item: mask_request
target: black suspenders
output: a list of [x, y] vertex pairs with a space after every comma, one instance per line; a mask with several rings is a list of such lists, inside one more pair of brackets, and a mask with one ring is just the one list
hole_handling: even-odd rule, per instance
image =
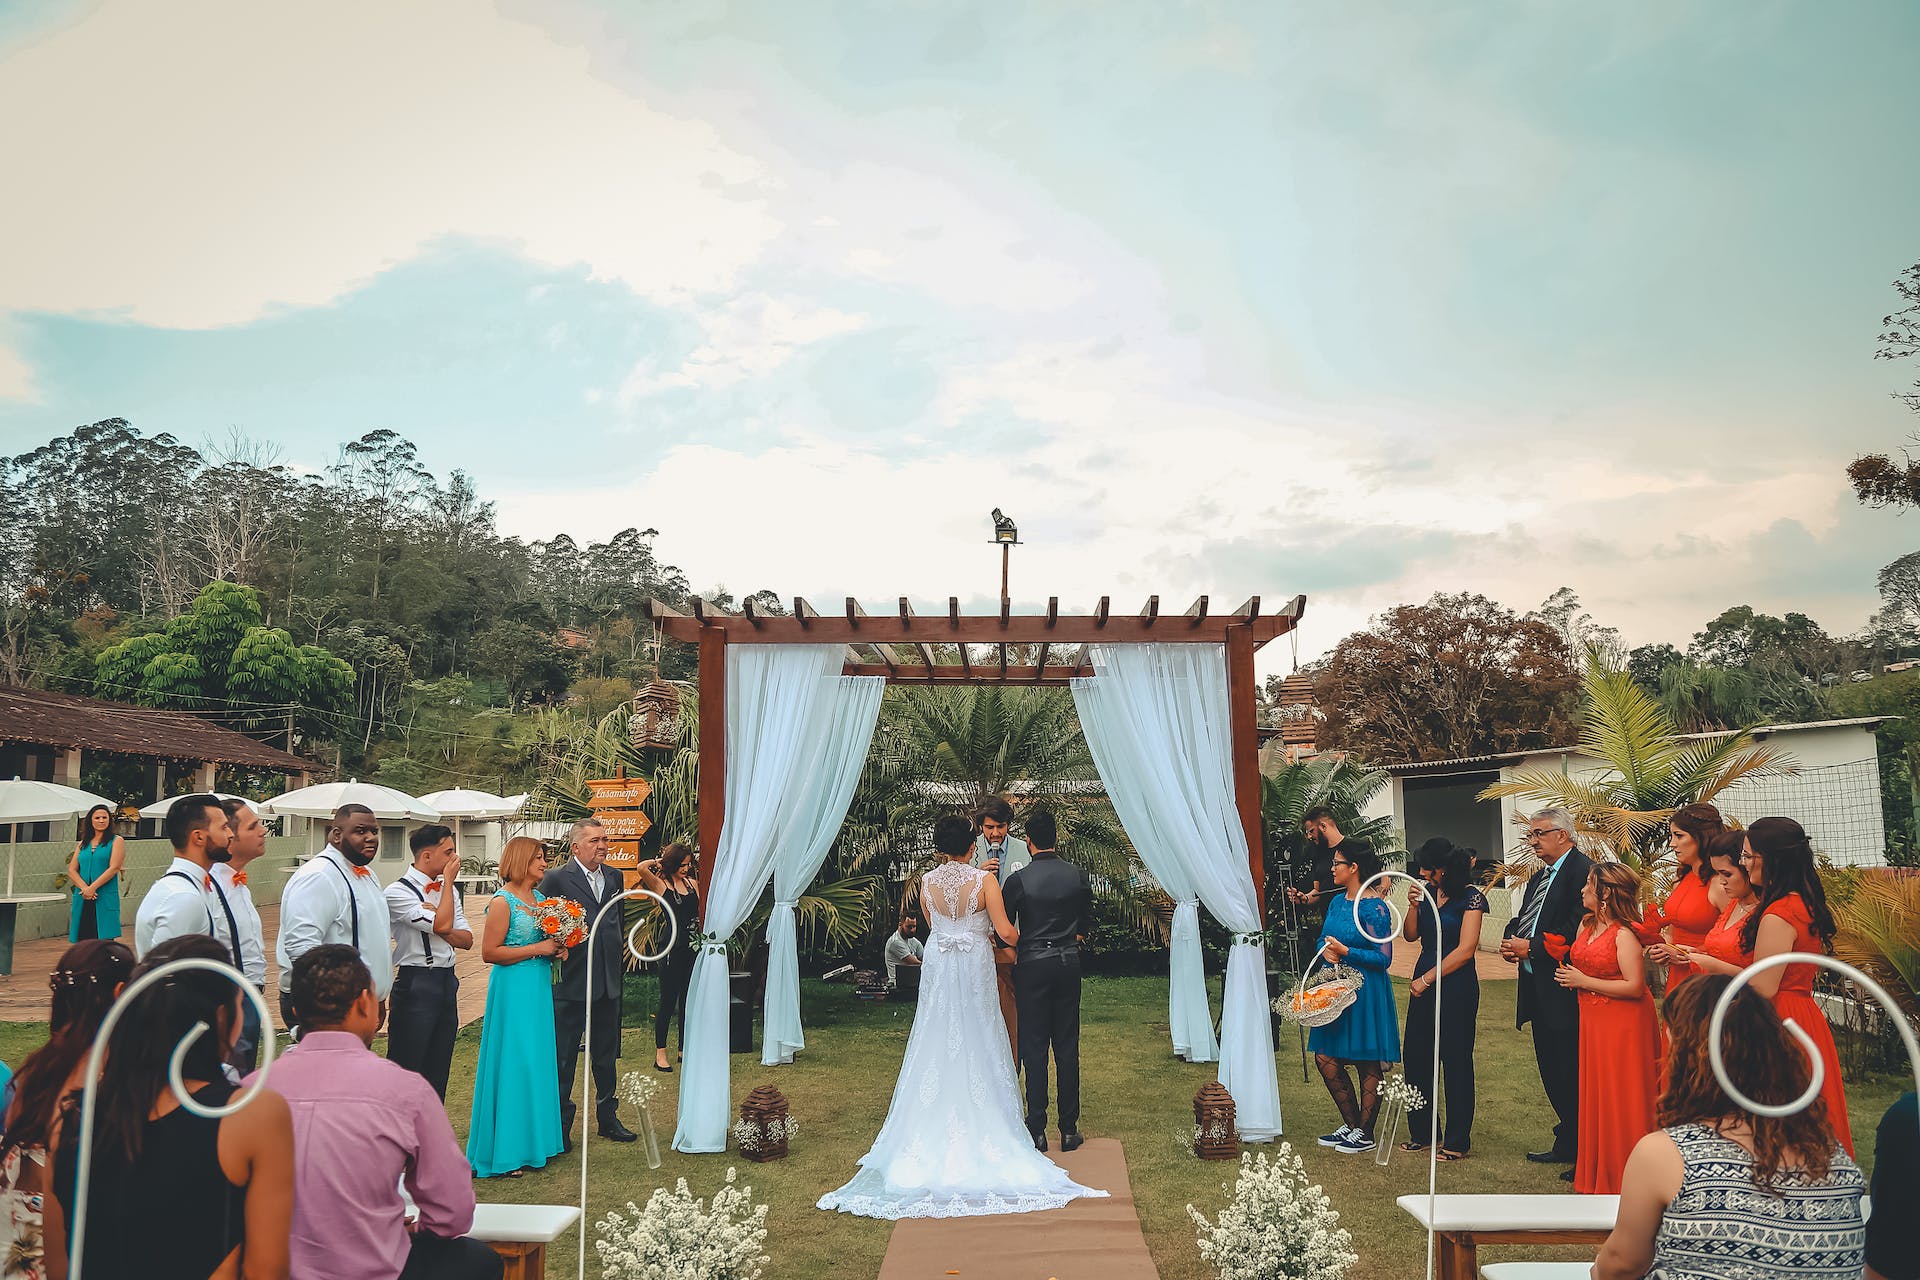
[[[241, 969], [237, 923], [224, 894], [220, 892], [209, 873], [205, 882], [206, 888], [211, 888], [219, 897], [230, 928], [232, 941], [229, 950], [234, 969]], [[162, 878], [177, 877], [202, 890], [204, 903], [205, 889], [187, 873], [174, 869], [163, 874]], [[216, 926], [211, 906], [207, 904], [208, 936], [216, 936]]]
[[340, 864], [332, 859], [325, 859], [342, 877], [348, 889], [351, 914], [352, 945], [357, 952], [360, 947], [360, 915], [358, 907], [357, 898], [351, 878]]

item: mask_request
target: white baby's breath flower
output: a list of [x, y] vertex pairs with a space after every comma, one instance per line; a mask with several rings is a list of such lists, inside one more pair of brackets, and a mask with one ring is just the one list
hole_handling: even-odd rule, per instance
[[685, 1178], [679, 1178], [673, 1191], [657, 1187], [643, 1210], [629, 1201], [626, 1213], [611, 1212], [596, 1225], [599, 1236], [596, 1245], [607, 1280], [757, 1280], [769, 1258], [764, 1254], [766, 1205], [754, 1205], [750, 1188], [738, 1186], [736, 1170], [728, 1168], [725, 1184], [713, 1196], [711, 1207], [691, 1196]]
[[1190, 1204], [1186, 1210], [1196, 1225], [1199, 1252], [1220, 1280], [1342, 1280], [1357, 1261], [1349, 1231], [1339, 1226], [1339, 1216], [1317, 1185], [1308, 1183], [1304, 1164], [1284, 1141], [1270, 1161], [1265, 1153], [1243, 1153], [1239, 1177], [1233, 1185], [1223, 1187], [1230, 1198], [1211, 1223]]

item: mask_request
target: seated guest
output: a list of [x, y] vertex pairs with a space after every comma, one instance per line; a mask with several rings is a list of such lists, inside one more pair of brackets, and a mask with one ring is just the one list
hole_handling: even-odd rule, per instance
[[[42, 1259], [43, 1200], [49, 1184], [46, 1166], [50, 1134], [63, 1102], [74, 1093], [100, 1024], [134, 968], [133, 951], [117, 940], [95, 940], [78, 943], [63, 954], [51, 977], [50, 1039], [27, 1058], [10, 1083], [11, 1097], [6, 1113], [4, 1141], [0, 1141], [0, 1259], [6, 1260], [0, 1274], [40, 1280], [46, 1273]], [[64, 1250], [56, 1247], [55, 1254], [64, 1258]]]
[[902, 915], [896, 933], [890, 936], [885, 944], [884, 957], [887, 987], [891, 990], [898, 987], [897, 968], [901, 965], [916, 966], [922, 963], [924, 952], [923, 946], [916, 936], [917, 922], [911, 915]]
[[[295, 1201], [290, 1247], [292, 1280], [348, 1276], [363, 1280], [498, 1280], [504, 1262], [488, 1245], [464, 1237], [472, 1224], [475, 1202], [466, 1159], [434, 1087], [416, 1072], [372, 1053], [371, 1045], [382, 1019], [369, 971], [351, 946], [328, 943], [307, 951], [295, 962], [289, 995], [304, 1028], [303, 1038], [270, 1067], [270, 1083], [291, 1109], [296, 1134]], [[420, 1216], [410, 1229], [400, 1188], [402, 1181]]]
[[[1439, 1002], [1438, 1038], [1446, 1106], [1439, 1160], [1459, 1160], [1469, 1155], [1475, 1103], [1474, 1044], [1480, 994], [1475, 959], [1488, 900], [1472, 882], [1473, 854], [1442, 837], [1434, 837], [1423, 844], [1412, 862], [1427, 888], [1413, 892], [1403, 923], [1403, 937], [1421, 945], [1409, 991], [1403, 1059], [1404, 1078], [1426, 1098], [1428, 1104], [1407, 1114], [1409, 1141], [1401, 1145], [1406, 1152], [1424, 1151], [1433, 1139], [1440, 1101], [1432, 1075], [1436, 1023], [1435, 1002]], [[1433, 910], [1424, 903], [1429, 895], [1438, 909], [1441, 935], [1435, 938]]]
[[1698, 972], [1731, 975], [1737, 973], [1753, 962], [1753, 954], [1742, 942], [1745, 924], [1758, 902], [1752, 883], [1746, 876], [1743, 859], [1745, 840], [1744, 832], [1730, 831], [1713, 837], [1707, 853], [1719, 893], [1726, 905], [1699, 946], [1676, 945], [1672, 949]]
[[[1748, 1113], [1724, 1092], [1713, 1071], [1706, 1039], [1714, 1006], [1731, 980], [1709, 973], [1686, 983], [1666, 1000], [1664, 1011], [1671, 1037], [1670, 1073], [1657, 1115], [1662, 1127], [1639, 1140], [1628, 1161], [1616, 1224], [1593, 1266], [1593, 1280], [1720, 1280], [1744, 1276], [1802, 1280], [1851, 1280], [1862, 1275], [1865, 1239], [1862, 1212], [1863, 1178], [1826, 1123], [1823, 1101], [1779, 1119]], [[1732, 1002], [1722, 1028], [1722, 1052], [1728, 1077], [1748, 1097], [1771, 1106], [1788, 1102], [1804, 1091], [1811, 1077], [1806, 1055], [1788, 1035], [1769, 1001], [1743, 989]]]
[[[240, 1034], [240, 995], [231, 972], [180, 971], [141, 992], [120, 1017], [108, 1048], [98, 1088], [83, 1263], [85, 1276], [177, 1280], [240, 1276], [250, 1280], [286, 1280], [293, 1191], [294, 1136], [287, 1103], [276, 1093], [264, 1089], [233, 1115], [208, 1119], [181, 1107], [168, 1078], [177, 1047], [203, 1025], [178, 1064], [188, 1094], [204, 1106], [225, 1106], [238, 1092], [223, 1071]], [[80, 1118], [76, 1110], [60, 1127], [51, 1150], [55, 1197], [46, 1202], [46, 1241], [72, 1240]], [[201, 959], [230, 964], [229, 950], [205, 934], [189, 934], [155, 946], [131, 974], [130, 983], [174, 960]]]
[[1911, 1090], [1900, 1097], [1885, 1114], [1878, 1127], [1871, 1190], [1876, 1209], [1902, 1207], [1899, 1211], [1876, 1211], [1866, 1224], [1866, 1280], [1920, 1280], [1920, 1215], [1911, 1212], [1920, 1184], [1920, 1104]]
[[[1361, 889], [1381, 868], [1381, 860], [1371, 849], [1356, 842], [1342, 842], [1331, 860], [1331, 876], [1339, 894], [1330, 900], [1318, 948], [1329, 962], [1351, 966], [1363, 979], [1354, 1002], [1331, 1023], [1311, 1029], [1307, 1043], [1343, 1123], [1318, 1142], [1347, 1155], [1372, 1150], [1376, 1144], [1373, 1129], [1379, 1107], [1379, 1094], [1386, 1065], [1400, 1060], [1399, 1029], [1390, 977], [1391, 943], [1372, 940], [1389, 937], [1393, 925], [1387, 903]], [[1360, 1084], [1358, 1097], [1346, 1070], [1354, 1066]]]
[[1653, 1000], [1647, 985], [1643, 947], [1633, 928], [1641, 922], [1638, 901], [1641, 878], [1623, 863], [1608, 861], [1593, 864], [1581, 899], [1587, 911], [1562, 967], [1554, 974], [1560, 986], [1579, 992], [1580, 1060], [1577, 1156], [1574, 1169], [1561, 1176], [1583, 1194], [1618, 1194], [1623, 1168], [1637, 1141], [1654, 1128], [1654, 1107], [1659, 1088], [1660, 1033]]

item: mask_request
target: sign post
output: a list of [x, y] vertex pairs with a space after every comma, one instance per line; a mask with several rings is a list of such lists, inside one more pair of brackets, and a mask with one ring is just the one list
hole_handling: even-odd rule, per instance
[[642, 778], [628, 779], [622, 769], [615, 779], [588, 780], [591, 810], [604, 826], [609, 841], [605, 864], [620, 870], [627, 890], [635, 889], [639, 883], [640, 843], [652, 825], [640, 807], [651, 794], [650, 784]]

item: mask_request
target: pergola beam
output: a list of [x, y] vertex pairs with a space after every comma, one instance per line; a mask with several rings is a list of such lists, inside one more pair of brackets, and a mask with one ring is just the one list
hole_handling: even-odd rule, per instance
[[[915, 616], [908, 597], [902, 596], [898, 598], [899, 614], [903, 631], [911, 630], [913, 620]], [[936, 665], [931, 649], [925, 641], [915, 640], [913, 644], [923, 665], [930, 670]]]
[[1146, 627], [1151, 628], [1158, 617], [1159, 607], [1159, 596], [1156, 594], [1149, 597], [1141, 613], [1141, 619]]
[[651, 611], [666, 636], [692, 644], [706, 626], [722, 628], [734, 643], [839, 643], [868, 644], [922, 640], [929, 643], [974, 644], [1189, 643], [1223, 643], [1229, 625], [1249, 625], [1256, 648], [1293, 630], [1304, 610], [1304, 601], [1298, 599], [1279, 612], [1248, 617], [1213, 613], [1185, 625], [1161, 626], [1150, 601], [1149, 616], [1112, 616], [1059, 614], [1050, 624], [1046, 614], [1009, 615], [1004, 623], [997, 614], [915, 615], [904, 623], [893, 617], [869, 617], [856, 604], [846, 615], [822, 616], [808, 608], [802, 616], [759, 616], [757, 627], [747, 618], [722, 611], [703, 601], [692, 604], [696, 615], [688, 618], [663, 607]]
[[1185, 614], [1190, 621], [1190, 625], [1196, 627], [1205, 621], [1208, 615], [1209, 595], [1201, 594]]

